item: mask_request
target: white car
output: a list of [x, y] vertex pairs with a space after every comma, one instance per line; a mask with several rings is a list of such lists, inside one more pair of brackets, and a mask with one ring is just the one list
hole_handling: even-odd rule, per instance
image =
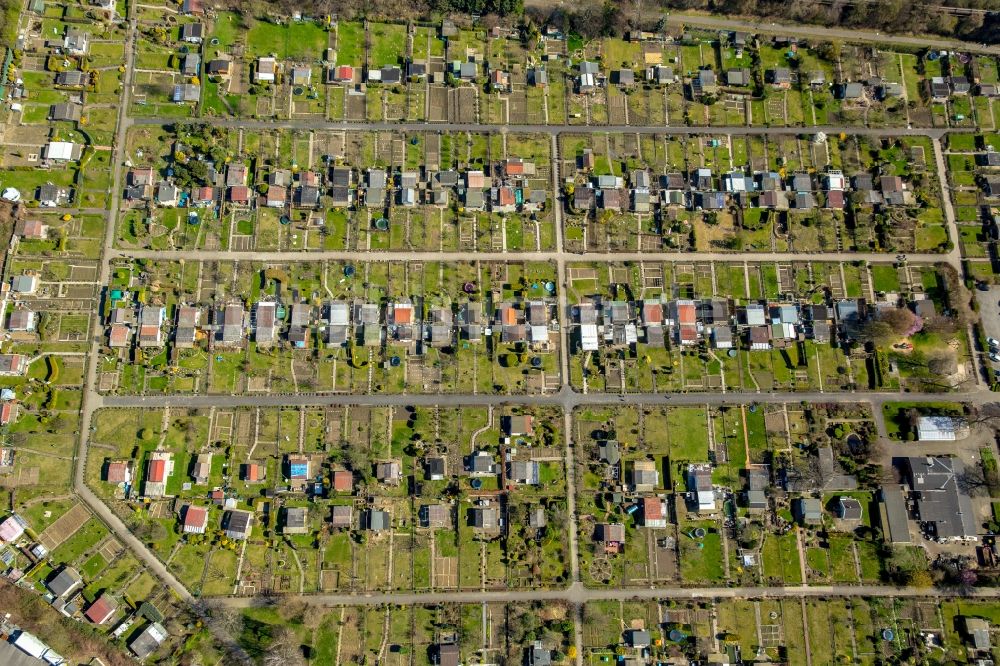
[[994, 351], [993, 351], [989, 353], [989, 358], [991, 361], [1000, 363], [1000, 354]]
[[995, 348], [1000, 347], [1000, 341], [999, 341], [995, 338], [991, 337], [987, 337], [987, 339], [986, 340], [990, 348]]

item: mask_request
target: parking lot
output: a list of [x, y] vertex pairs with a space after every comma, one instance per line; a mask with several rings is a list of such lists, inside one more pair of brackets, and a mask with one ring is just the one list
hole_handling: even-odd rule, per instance
[[[1000, 286], [991, 286], [988, 291], [984, 291], [976, 290], [976, 298], [979, 305], [979, 309], [983, 330], [986, 336], [1000, 340]], [[996, 363], [991, 363], [993, 369], [1000, 369], [1000, 364]]]

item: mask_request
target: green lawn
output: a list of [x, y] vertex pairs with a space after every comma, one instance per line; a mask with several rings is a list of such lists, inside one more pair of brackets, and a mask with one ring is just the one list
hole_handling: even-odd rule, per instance
[[52, 561], [70, 564], [98, 543], [108, 532], [103, 523], [95, 519], [90, 519], [69, 539], [64, 542], [51, 553]]
[[831, 565], [830, 575], [836, 581], [856, 582], [858, 578], [853, 555], [853, 540], [848, 537], [835, 536], [830, 538], [830, 547], [828, 551]]
[[213, 45], [214, 49], [224, 52], [236, 41], [239, 31], [239, 27], [241, 23], [241, 16], [232, 12], [220, 12], [214, 22], [213, 20], [211, 37], [218, 40], [218, 44]]
[[238, 109], [239, 105], [239, 97], [235, 95], [222, 95], [222, 85], [211, 81], [206, 81], [204, 87], [204, 110], [207, 115], [225, 116], [230, 115]]
[[670, 454], [672, 461], [686, 461], [703, 462], [708, 460], [707, 418], [704, 410], [699, 408], [678, 408], [670, 411], [668, 417], [669, 429], [668, 434], [671, 447]]
[[976, 138], [974, 134], [966, 133], [954, 133], [948, 135], [947, 140], [949, 150], [961, 152], [973, 152], [976, 148]]
[[800, 564], [794, 531], [782, 536], [767, 535], [762, 549], [763, 569], [765, 577], [782, 581], [786, 584], [798, 584], [802, 582]]
[[770, 264], [765, 264], [761, 266], [761, 270], [764, 284], [765, 294], [766, 298], [775, 298], [779, 297], [778, 286], [777, 266]]
[[938, 249], [947, 242], [948, 238], [946, 229], [941, 225], [919, 226], [916, 231], [916, 247], [917, 251], [933, 251]]
[[108, 565], [105, 559], [100, 553], [96, 553], [88, 559], [81, 569], [81, 573], [85, 579], [90, 580], [97, 577], [104, 569]]
[[377, 67], [394, 64], [401, 63], [406, 53], [407, 34], [405, 25], [391, 24], [371, 23], [369, 29], [372, 46], [370, 56], [372, 66]]
[[830, 572], [830, 564], [827, 550], [815, 547], [809, 547], [806, 551], [806, 555], [807, 565], [811, 576], [817, 576], [823, 579], [829, 578]]
[[364, 54], [365, 32], [362, 24], [350, 22], [340, 22], [337, 26], [337, 64], [345, 64], [357, 67], [364, 65]]
[[752, 451], [763, 451], [767, 449], [767, 439], [764, 415], [762, 410], [759, 407], [756, 411], [752, 412], [748, 409], [744, 410], [745, 415], [747, 432], [747, 440]]
[[880, 265], [871, 266], [871, 272], [874, 289], [880, 292], [895, 292], [899, 290], [900, 286], [897, 271], [895, 267], [891, 265]]
[[288, 25], [278, 25], [258, 20], [249, 31], [247, 37], [249, 52], [255, 56], [274, 54], [280, 59], [315, 60], [321, 58], [327, 45], [327, 31], [317, 23], [309, 22], [294, 22]]
[[862, 573], [863, 581], [876, 581], [880, 579], [881, 571], [881, 559], [878, 553], [878, 546], [872, 542], [862, 541], [857, 543], [858, 555]]
[[18, 188], [24, 197], [34, 197], [36, 188], [48, 182], [63, 187], [70, 187], [75, 178], [76, 170], [71, 167], [63, 169], [40, 170], [12, 169], [5, 171], [0, 171], [0, 186]]
[[[702, 521], [695, 523], [689, 523], [682, 526], [682, 533], [680, 537], [681, 565], [682, 578], [686, 582], [722, 581], [724, 577], [721, 536], [714, 521]], [[700, 539], [687, 535], [699, 526], [706, 530], [706, 536]]]

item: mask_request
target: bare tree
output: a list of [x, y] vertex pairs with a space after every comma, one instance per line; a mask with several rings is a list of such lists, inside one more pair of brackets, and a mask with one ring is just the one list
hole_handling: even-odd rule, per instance
[[287, 626], [281, 626], [275, 629], [271, 643], [264, 654], [262, 662], [264, 666], [305, 666], [305, 660], [297, 638], [294, 632]]
[[243, 614], [233, 609], [221, 605], [217, 605], [207, 611], [208, 620], [214, 628], [226, 635], [236, 637], [243, 633], [244, 629], [244, 618]]
[[308, 608], [305, 602], [293, 596], [281, 596], [277, 602], [277, 609], [280, 616], [287, 621], [293, 624], [299, 624], [305, 619]]
[[1000, 403], [987, 403], [973, 407], [968, 415], [968, 419], [970, 423], [981, 423], [1000, 426]]
[[938, 314], [924, 319], [924, 323], [923, 330], [930, 333], [949, 334], [955, 333], [958, 329], [958, 324], [953, 318]]
[[861, 333], [862, 339], [873, 343], [877, 346], [884, 346], [900, 338], [905, 337], [919, 330], [919, 318], [907, 308], [891, 308], [880, 311], [877, 316], [866, 323]]
[[971, 294], [965, 286], [961, 277], [953, 266], [943, 262], [935, 265], [936, 268], [944, 283], [948, 304], [955, 312], [957, 323], [961, 326], [967, 326], [978, 322], [978, 314], [971, 309]]
[[970, 494], [976, 494], [978, 490], [986, 489], [988, 485], [985, 473], [980, 465], [966, 465], [960, 474], [956, 476], [956, 481], [959, 488], [963, 491]]
[[949, 376], [957, 373], [958, 367], [954, 352], [950, 350], [946, 350], [936, 354], [927, 361], [927, 368], [933, 374], [939, 376]]

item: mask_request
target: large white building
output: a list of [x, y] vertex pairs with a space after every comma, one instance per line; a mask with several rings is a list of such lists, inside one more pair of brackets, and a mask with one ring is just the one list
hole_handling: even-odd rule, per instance
[[597, 351], [598, 347], [598, 328], [596, 324], [582, 324], [580, 327], [580, 341], [582, 351]]
[[70, 142], [58, 141], [51, 141], [43, 148], [43, 156], [46, 160], [63, 162], [79, 160], [82, 150], [82, 146]]
[[65, 659], [36, 637], [29, 633], [19, 629], [12, 636], [9, 642], [24, 653], [40, 661], [38, 663], [45, 663], [51, 666], [61, 666], [66, 663]]
[[949, 416], [922, 416], [918, 418], [917, 427], [918, 441], [954, 441], [968, 437], [970, 429], [968, 425], [963, 419]]

